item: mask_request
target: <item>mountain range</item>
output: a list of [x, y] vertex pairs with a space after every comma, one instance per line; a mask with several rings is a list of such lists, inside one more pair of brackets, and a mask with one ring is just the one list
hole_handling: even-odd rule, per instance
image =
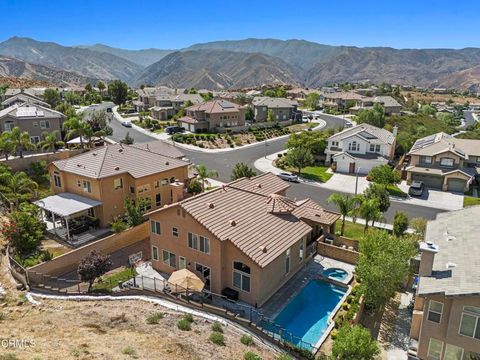
[[[183, 49], [156, 49], [130, 50], [115, 48], [100, 44], [69, 47], [50, 42], [42, 42], [27, 38], [14, 37], [0, 43], [0, 54], [4, 58], [15, 59], [25, 63], [24, 67], [30, 69], [22, 74], [35, 80], [50, 73], [52, 83], [67, 81], [88, 82], [94, 79], [110, 80], [121, 79], [134, 86], [142, 84], [217, 89], [232, 89], [270, 84], [283, 84], [300, 85], [313, 88], [338, 82], [357, 81], [385, 82], [430, 87], [445, 87], [480, 91], [480, 48], [450, 49], [396, 49], [385, 47], [373, 47], [361, 48], [349, 46], [330, 46], [302, 40], [252, 39], [229, 41], [218, 41], [194, 45]], [[0, 76], [16, 76], [18, 66], [4, 66]], [[52, 69], [37, 68], [33, 71], [35, 64]], [[64, 72], [72, 73], [69, 77]]]

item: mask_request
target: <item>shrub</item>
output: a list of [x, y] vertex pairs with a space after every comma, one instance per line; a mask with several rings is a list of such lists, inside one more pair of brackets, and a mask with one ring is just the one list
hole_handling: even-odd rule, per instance
[[281, 354], [275, 359], [278, 360], [293, 360], [292, 357], [286, 354]]
[[183, 317], [183, 319], [190, 323], [193, 323], [194, 321], [194, 319], [192, 315], [190, 314], [185, 314]]
[[262, 360], [262, 358], [258, 355], [250, 351], [244, 353], [244, 360]]
[[248, 335], [244, 334], [241, 338], [240, 341], [243, 345], [250, 346], [254, 345], [254, 341], [252, 337]]
[[178, 329], [182, 330], [183, 331], [190, 331], [191, 329], [191, 322], [190, 322], [185, 319], [182, 319], [178, 321], [177, 324]]
[[218, 322], [214, 322], [211, 327], [212, 331], [216, 332], [223, 333], [223, 329], [221, 324]]
[[128, 225], [124, 222], [123, 223], [122, 219], [117, 217], [111, 224], [112, 230], [114, 233], [118, 233], [122, 232], [127, 229]]
[[135, 359], [138, 358], [136, 351], [132, 347], [128, 346], [122, 349], [122, 354], [127, 355]]
[[159, 322], [159, 320], [163, 319], [163, 318], [165, 314], [163, 313], [157, 312], [150, 314], [147, 318], [147, 323], [150, 324], [158, 324]]
[[220, 346], [225, 346], [225, 341], [224, 336], [222, 333], [215, 331], [213, 331], [210, 335], [209, 340], [213, 343]]

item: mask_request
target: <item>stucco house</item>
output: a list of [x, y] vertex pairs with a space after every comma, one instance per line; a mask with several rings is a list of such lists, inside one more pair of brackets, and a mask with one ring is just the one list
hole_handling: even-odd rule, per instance
[[480, 206], [476, 206], [451, 212], [438, 214], [436, 219], [427, 224], [424, 242], [420, 244], [421, 258], [419, 272], [419, 281], [417, 289], [410, 332], [410, 337], [418, 341], [416, 356], [422, 360], [432, 359], [445, 360], [471, 360], [480, 359], [480, 266], [479, 262], [480, 246], [478, 235], [480, 228], [478, 221], [480, 214]]
[[4, 109], [11, 106], [16, 105], [20, 105], [24, 103], [28, 103], [34, 105], [39, 105], [48, 108], [52, 108], [49, 104], [45, 102], [41, 99], [27, 92], [22, 92], [10, 97], [9, 97], [2, 101], [1, 106]]
[[167, 120], [177, 113], [186, 103], [197, 104], [204, 102], [202, 96], [198, 94], [172, 94], [156, 95], [154, 102], [154, 106], [150, 108], [151, 117], [158, 120]]
[[375, 166], [387, 164], [393, 159], [395, 147], [395, 140], [398, 128], [394, 128], [393, 133], [385, 129], [376, 127], [365, 123], [344, 130], [328, 138], [328, 143], [325, 152], [327, 165], [334, 164], [335, 171], [343, 173], [353, 173], [366, 174]]
[[58, 137], [60, 141], [62, 127], [65, 117], [62, 113], [41, 105], [27, 102], [26, 102], [10, 106], [0, 111], [0, 127], [1, 131], [11, 131], [14, 127], [18, 127], [23, 131], [30, 133], [30, 138], [33, 143], [37, 143], [41, 141], [43, 132], [51, 132], [57, 130], [59, 131]]
[[415, 180], [423, 181], [427, 187], [447, 191], [463, 192], [468, 189], [477, 174], [480, 167], [480, 140], [459, 139], [445, 133], [437, 133], [418, 140], [415, 143], [409, 151], [410, 159], [409, 165], [406, 169], [408, 182]]
[[254, 118], [256, 122], [266, 122], [268, 119], [268, 114], [270, 110], [273, 114], [275, 121], [284, 121], [294, 119], [298, 116], [301, 117], [301, 113], [297, 109], [298, 105], [297, 101], [285, 98], [279, 98], [267, 97], [263, 96], [261, 97], [255, 97], [252, 102], [252, 104], [254, 111]]
[[192, 132], [205, 131], [214, 131], [223, 128], [236, 127], [245, 125], [245, 107], [226, 100], [212, 100], [204, 103], [193, 105], [185, 109], [186, 114], [178, 120], [179, 125]]
[[324, 233], [333, 233], [339, 214], [325, 210], [311, 200], [296, 201], [283, 196], [288, 185], [270, 172], [249, 179], [243, 178], [213, 190], [162, 208], [148, 214], [151, 227], [152, 266], [160, 272], [170, 274], [176, 270], [186, 268], [200, 276], [205, 283], [205, 289], [215, 293], [238, 293], [238, 299], [253, 305], [261, 306], [311, 258], [316, 239]]

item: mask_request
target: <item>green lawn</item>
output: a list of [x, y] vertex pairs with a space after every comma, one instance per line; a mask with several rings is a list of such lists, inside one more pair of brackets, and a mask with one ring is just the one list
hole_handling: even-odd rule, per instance
[[397, 185], [387, 185], [386, 188], [390, 195], [392, 196], [405, 198], [407, 197], [407, 193], [403, 192]]
[[[303, 169], [302, 168], [301, 177], [302, 177], [306, 179], [315, 181], [320, 182], [326, 182], [334, 175], [330, 173], [325, 172], [329, 169], [329, 167], [323, 166], [310, 166], [312, 167], [307, 167]], [[286, 170], [293, 173], [297, 173], [297, 169], [291, 168], [292, 167], [288, 167], [284, 170]]]
[[[364, 235], [364, 225], [362, 224], [354, 223], [346, 220], [345, 225], [344, 233], [343, 237], [350, 238], [356, 240], [362, 240]], [[340, 231], [341, 227], [341, 221], [338, 221], [336, 227], [336, 231]]]
[[464, 196], [463, 206], [464, 208], [467, 207], [476, 205], [480, 205], [480, 198], [476, 198], [467, 196]]
[[129, 268], [125, 268], [120, 271], [109, 276], [102, 277], [102, 281], [97, 283], [93, 285], [93, 292], [111, 292], [111, 289], [117, 286], [119, 282], [124, 282], [132, 278], [137, 275], [136, 271]]

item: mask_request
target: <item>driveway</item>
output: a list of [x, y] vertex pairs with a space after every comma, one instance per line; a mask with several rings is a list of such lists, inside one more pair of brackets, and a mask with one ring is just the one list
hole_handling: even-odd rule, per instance
[[[413, 205], [416, 205], [429, 207], [447, 210], [458, 210], [463, 208], [463, 203], [464, 195], [459, 193], [455, 193], [431, 189], [426, 189], [421, 197], [409, 197], [404, 200], [397, 200], [399, 201]], [[404, 180], [398, 187], [403, 191], [408, 193], [409, 187]]]
[[[320, 187], [326, 188], [330, 190], [346, 193], [354, 194], [357, 180], [357, 177], [354, 175], [334, 173], [332, 177], [324, 184], [319, 184]], [[369, 182], [367, 181], [365, 176], [358, 176], [358, 181], [357, 194], [361, 194], [369, 186]]]

